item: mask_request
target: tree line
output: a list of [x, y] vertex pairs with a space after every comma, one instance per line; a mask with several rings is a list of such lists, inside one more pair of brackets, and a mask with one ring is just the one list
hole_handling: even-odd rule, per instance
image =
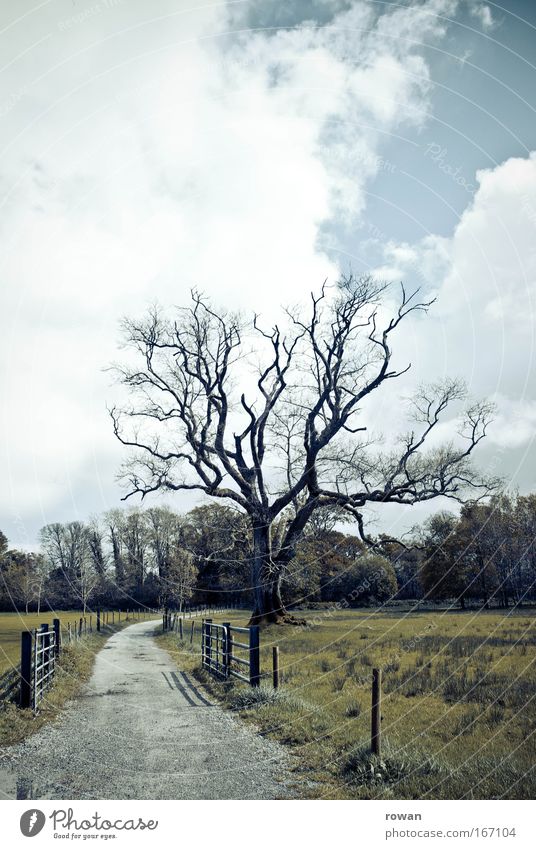
[[[87, 522], [50, 523], [40, 530], [40, 551], [28, 552], [10, 549], [6, 537], [0, 533], [0, 609], [25, 611], [46, 609], [144, 606], [182, 609], [186, 606], [206, 604], [254, 606], [255, 590], [250, 580], [254, 538], [248, 518], [234, 508], [219, 504], [206, 504], [181, 515], [168, 507], [113, 509]], [[344, 514], [335, 509], [318, 510], [303, 531], [295, 552], [282, 574], [281, 591], [286, 607], [337, 603], [346, 607], [385, 603], [392, 600], [423, 600], [506, 607], [535, 601], [536, 559], [536, 496], [500, 494], [485, 502], [463, 504], [459, 514], [440, 511], [414, 530], [403, 543], [380, 535], [366, 544], [360, 536], [344, 531]]]

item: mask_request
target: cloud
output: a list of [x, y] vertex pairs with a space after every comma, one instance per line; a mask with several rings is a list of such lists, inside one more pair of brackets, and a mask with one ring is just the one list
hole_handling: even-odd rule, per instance
[[479, 2], [470, 2], [470, 13], [472, 17], [476, 18], [484, 31], [492, 29], [497, 24], [493, 16], [490, 8], [487, 4]]
[[474, 395], [491, 397], [497, 403], [497, 415], [490, 429], [485, 453], [496, 447], [502, 448], [501, 469], [507, 477], [517, 464], [507, 451], [520, 448], [531, 452], [517, 470], [517, 481], [523, 488], [533, 484], [529, 467], [534, 465], [534, 447], [536, 404], [533, 381], [535, 345], [534, 339], [536, 290], [536, 155], [533, 151], [527, 158], [511, 158], [494, 168], [477, 171], [476, 178], [478, 189], [450, 238], [431, 235], [415, 244], [389, 242], [384, 249], [384, 261], [376, 272], [390, 280], [406, 279], [409, 285], [420, 285], [437, 296], [437, 302], [419, 332], [419, 370], [432, 376], [449, 373], [468, 377], [470, 390]]
[[366, 2], [309, 4], [323, 22], [232, 34], [234, 4], [193, 8], [164, 0], [151, 6], [151, 18], [144, 17], [144, 4], [99, 6], [99, 14], [74, 19], [69, 1], [37, 11], [27, 31], [36, 46], [26, 54], [16, 29], [12, 49], [24, 58], [2, 77], [6, 144], [0, 168], [3, 204], [1, 262], [3, 293], [1, 348], [4, 371], [3, 461], [1, 506], [8, 525], [19, 515], [31, 530], [43, 522], [101, 509], [118, 499], [113, 477], [120, 453], [111, 433], [104, 404], [113, 394], [103, 367], [116, 356], [117, 322], [122, 313], [138, 314], [153, 298], [170, 305], [182, 302], [194, 284], [229, 306], [270, 312], [279, 301], [292, 301], [338, 270], [321, 242], [325, 222], [355, 223], [366, 207], [366, 189], [381, 167], [381, 140], [401, 126], [419, 126], [425, 119], [430, 86], [429, 71], [420, 42], [440, 40], [458, 3], [438, 0], [383, 11]]

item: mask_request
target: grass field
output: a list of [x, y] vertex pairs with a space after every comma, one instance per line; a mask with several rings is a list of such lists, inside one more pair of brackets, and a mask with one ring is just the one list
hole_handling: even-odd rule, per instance
[[[164, 635], [159, 638], [173, 654], [179, 666], [195, 672], [217, 696], [264, 732], [291, 746], [297, 757], [297, 785], [305, 796], [320, 798], [533, 798], [536, 787], [536, 708], [536, 611], [400, 613], [365, 610], [332, 612], [304, 611], [308, 626], [272, 626], [261, 632], [261, 669], [266, 675], [265, 683], [256, 691], [238, 682], [219, 684], [199, 670], [199, 647], [179, 642], [176, 635]], [[369, 755], [370, 733], [371, 670], [376, 666], [383, 669], [382, 737], [383, 747], [381, 760]], [[280, 648], [283, 685], [276, 694], [270, 685], [271, 647], [276, 643]], [[246, 624], [247, 614], [232, 615], [232, 624]]]
[[[84, 614], [80, 611], [64, 611], [50, 612], [45, 611], [39, 614], [31, 613], [27, 615], [20, 613], [0, 613], [0, 675], [18, 665], [20, 660], [21, 631], [26, 630], [32, 630], [39, 627], [43, 623], [48, 623], [52, 628], [52, 622], [55, 617], [60, 619], [64, 639], [68, 623], [74, 626]], [[96, 613], [86, 613], [87, 626], [91, 622], [94, 629], [96, 625]], [[127, 615], [123, 613], [121, 617]]]
[[[116, 613], [114, 625], [109, 625], [98, 634], [96, 630], [71, 644], [64, 643], [53, 685], [47, 692], [38, 714], [34, 716], [32, 710], [20, 710], [15, 703], [4, 701], [0, 702], [0, 745], [16, 743], [33, 734], [45, 724], [55, 718], [68, 700], [75, 698], [91, 674], [96, 653], [100, 651], [111, 634], [132, 623], [134, 614], [127, 619], [126, 614], [121, 614], [121, 623]], [[67, 622], [73, 626], [82, 614], [78, 611], [63, 611], [53, 614], [49, 613], [22, 615], [7, 613], [0, 613], [0, 675], [18, 664], [20, 659], [20, 634], [24, 628], [31, 630], [44, 622], [51, 624], [53, 618], [59, 618], [62, 624], [62, 632], [65, 639]], [[93, 628], [96, 629], [96, 617], [93, 613]], [[86, 616], [88, 627], [90, 622], [89, 615]]]

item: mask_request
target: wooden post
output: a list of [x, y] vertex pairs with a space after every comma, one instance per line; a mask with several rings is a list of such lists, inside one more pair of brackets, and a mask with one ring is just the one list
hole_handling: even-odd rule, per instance
[[182, 617], [179, 617], [179, 635], [181, 642], [183, 639], [183, 621]]
[[192, 618], [191, 627], [190, 640], [190, 644], [194, 643], [193, 642], [195, 626], [195, 622]]
[[96, 618], [96, 622], [97, 632], [101, 632], [101, 612], [99, 608], [97, 611]]
[[372, 671], [372, 701], [371, 724], [371, 752], [381, 758], [381, 682], [382, 674], [381, 669], [374, 668]]
[[250, 626], [250, 682], [251, 686], [256, 687], [260, 686], [260, 651], [259, 626]]
[[276, 690], [279, 686], [279, 646], [273, 646], [272, 656], [273, 658], [273, 686]]
[[68, 640], [69, 644], [71, 643], [72, 639], [71, 623], [69, 622], [67, 627], [68, 629]]
[[55, 637], [55, 641], [54, 652], [56, 657], [58, 657], [60, 653], [61, 645], [61, 640], [60, 619], [56, 617], [53, 621], [53, 628]]
[[19, 702], [20, 708], [30, 708], [31, 704], [31, 689], [32, 657], [32, 633], [24, 630], [21, 634], [21, 664], [20, 681]]

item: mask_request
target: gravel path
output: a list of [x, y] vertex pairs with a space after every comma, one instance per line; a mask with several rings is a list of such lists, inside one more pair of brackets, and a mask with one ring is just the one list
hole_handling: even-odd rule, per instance
[[155, 622], [143, 622], [128, 627], [112, 636], [97, 656], [92, 677], [79, 698], [68, 707], [53, 724], [49, 724], [22, 744], [4, 748], [0, 755], [0, 798], [69, 799], [270, 799], [289, 796], [289, 757], [280, 745], [261, 737], [250, 728], [212, 702], [190, 675], [177, 671], [169, 655], [152, 638]]

